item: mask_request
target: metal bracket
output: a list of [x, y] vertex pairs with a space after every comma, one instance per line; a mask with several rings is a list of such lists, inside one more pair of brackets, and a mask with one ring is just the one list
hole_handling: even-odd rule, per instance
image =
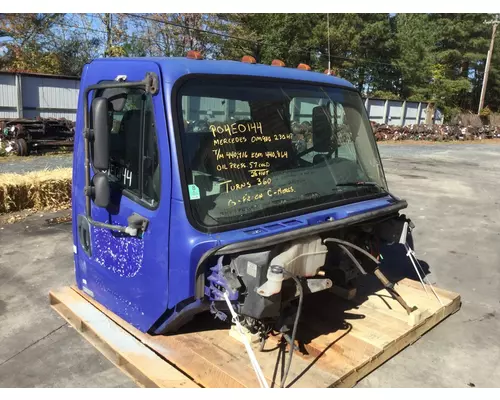
[[83, 137], [90, 140], [93, 139], [93, 129], [87, 128], [83, 130]]
[[127, 219], [128, 225], [125, 232], [132, 236], [136, 236], [141, 237], [148, 227], [149, 221], [148, 219], [136, 213], [131, 214]]
[[149, 72], [146, 74], [145, 81], [145, 86], [146, 92], [150, 93], [150, 94], [154, 95], [158, 94], [159, 90], [159, 81], [157, 73]]
[[[325, 278], [312, 278], [304, 280], [305, 281], [307, 288], [305, 289], [309, 291], [309, 293], [313, 293], [321, 291], [330, 289], [333, 285], [331, 279]], [[299, 296], [299, 293], [298, 288], [295, 293], [295, 296]]]
[[210, 307], [210, 313], [214, 315], [214, 319], [218, 318], [219, 319], [224, 322], [226, 321], [227, 317], [228, 316], [224, 313], [218, 310], [215, 305], [214, 302], [211, 302]]

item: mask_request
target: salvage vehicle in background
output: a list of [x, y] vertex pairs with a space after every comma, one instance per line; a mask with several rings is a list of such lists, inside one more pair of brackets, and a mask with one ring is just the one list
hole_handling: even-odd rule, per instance
[[74, 129], [75, 123], [69, 120], [64, 119], [44, 118], [27, 119], [21, 118], [13, 119], [0, 119], [0, 140], [3, 144], [4, 149], [8, 153], [12, 152], [20, 156], [28, 156], [32, 151], [45, 150], [64, 147], [69, 148], [73, 148]]

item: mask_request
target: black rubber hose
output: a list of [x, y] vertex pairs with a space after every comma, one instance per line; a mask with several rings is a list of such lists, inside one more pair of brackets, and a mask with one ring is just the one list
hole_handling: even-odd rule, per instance
[[355, 249], [359, 251], [364, 254], [372, 260], [378, 265], [381, 263], [371, 254], [365, 250], [358, 246], [346, 241], [340, 239], [334, 238], [328, 238], [323, 241], [325, 242], [333, 242], [347, 246]]
[[292, 274], [284, 269], [283, 268], [283, 273], [289, 276], [294, 280], [299, 291], [299, 302], [292, 332], [290, 350], [290, 354], [286, 368], [283, 377], [281, 381], [281, 388], [285, 388], [286, 381], [291, 365], [293, 355], [295, 346], [295, 341], [296, 333], [301, 312], [303, 300], [303, 289], [301, 284], [297, 277]]
[[[333, 242], [338, 244], [342, 248], [342, 245], [348, 246], [353, 248], [359, 251], [364, 254], [372, 260], [377, 264], [377, 266], [374, 273], [384, 286], [389, 293], [395, 300], [399, 302], [402, 307], [410, 314], [412, 310], [393, 287], [393, 285], [383, 274], [378, 267], [380, 263], [375, 257], [365, 250], [349, 242], [345, 241], [335, 238], [328, 238], [323, 241], [326, 242]], [[352, 254], [347, 253], [351, 259], [358, 266], [356, 261], [354, 261]], [[348, 249], [343, 249], [344, 251]]]
[[344, 251], [355, 265], [361, 273], [363, 275], [367, 275], [366, 271], [363, 268], [359, 262], [354, 256], [344, 245], [340, 244], [338, 244], [340, 248]]

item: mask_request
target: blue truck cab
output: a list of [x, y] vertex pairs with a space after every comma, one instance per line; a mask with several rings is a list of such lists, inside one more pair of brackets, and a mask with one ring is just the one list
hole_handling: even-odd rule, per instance
[[[263, 332], [283, 316], [284, 308], [296, 302], [298, 295], [286, 288], [294, 283], [287, 275], [300, 278], [306, 293], [326, 289], [333, 283], [349, 285], [360, 270], [338, 246], [341, 240], [372, 251], [377, 238], [389, 241], [397, 233], [386, 226], [388, 221], [400, 221], [400, 212], [407, 204], [389, 193], [376, 144], [361, 96], [349, 82], [325, 73], [314, 72], [302, 64], [297, 68], [258, 64], [249, 56], [240, 61], [205, 60], [193, 51], [185, 58], [110, 58], [94, 60], [83, 68], [78, 106], [74, 151], [72, 202], [75, 274], [78, 288], [143, 332], [162, 334], [175, 332], [200, 312], [211, 312], [220, 317], [226, 308], [225, 293], [250, 328]], [[325, 243], [326, 236], [338, 242]]]

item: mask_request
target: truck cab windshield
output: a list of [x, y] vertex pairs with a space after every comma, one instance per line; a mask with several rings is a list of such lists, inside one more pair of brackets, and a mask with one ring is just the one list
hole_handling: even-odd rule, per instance
[[189, 203], [188, 211], [196, 223], [208, 229], [247, 222], [250, 226], [257, 218], [278, 219], [285, 213], [290, 214], [331, 207], [341, 203], [353, 202], [385, 194], [386, 183], [370, 125], [360, 96], [357, 92], [344, 88], [274, 80], [270, 81], [251, 78], [226, 79], [210, 78], [190, 78], [177, 92], [178, 126], [184, 173], [185, 201]]

